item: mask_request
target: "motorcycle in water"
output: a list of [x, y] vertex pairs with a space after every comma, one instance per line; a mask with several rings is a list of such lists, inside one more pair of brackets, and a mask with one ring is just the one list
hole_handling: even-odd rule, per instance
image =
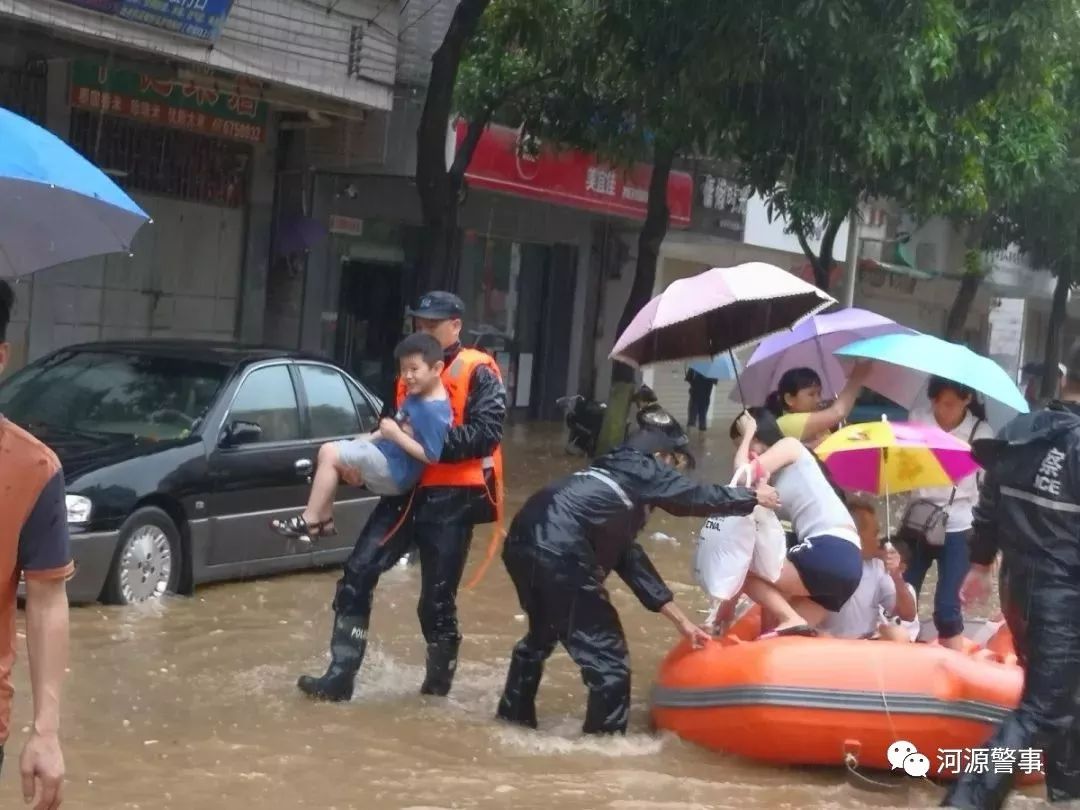
[[[568, 433], [565, 451], [571, 454], [582, 455], [591, 458], [595, 456], [603, 422], [608, 404], [580, 395], [558, 398], [557, 404], [563, 410]], [[675, 431], [684, 436], [682, 426], [662, 408], [654, 391], [648, 385], [643, 385], [632, 395], [630, 405], [636, 407], [635, 420], [639, 429], [649, 426]], [[688, 467], [693, 467], [695, 463], [693, 455], [685, 449], [678, 453]], [[630, 424], [626, 424], [624, 439], [630, 435]]]

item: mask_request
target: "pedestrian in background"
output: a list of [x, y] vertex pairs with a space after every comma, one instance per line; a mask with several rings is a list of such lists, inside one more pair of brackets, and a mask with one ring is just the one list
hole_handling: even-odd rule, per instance
[[686, 371], [685, 380], [689, 385], [688, 428], [696, 427], [702, 431], [706, 431], [706, 420], [710, 408], [712, 392], [718, 380], [703, 374], [692, 366]]

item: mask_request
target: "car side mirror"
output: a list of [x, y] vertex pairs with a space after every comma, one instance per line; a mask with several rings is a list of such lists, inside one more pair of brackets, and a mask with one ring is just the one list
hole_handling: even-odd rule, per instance
[[262, 428], [257, 423], [237, 420], [229, 424], [224, 432], [223, 441], [224, 446], [236, 446], [257, 443], [262, 439]]

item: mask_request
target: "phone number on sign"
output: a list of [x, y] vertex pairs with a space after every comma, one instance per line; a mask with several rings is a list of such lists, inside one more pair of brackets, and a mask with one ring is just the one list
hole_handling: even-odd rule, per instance
[[1043, 772], [1043, 753], [1042, 749], [980, 748], [966, 748], [962, 749], [938, 749], [938, 774], [985, 773], [1009, 773], [1034, 774]]

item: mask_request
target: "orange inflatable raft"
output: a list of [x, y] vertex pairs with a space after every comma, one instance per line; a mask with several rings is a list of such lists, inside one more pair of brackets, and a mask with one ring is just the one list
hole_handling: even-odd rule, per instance
[[1018, 703], [1024, 675], [1011, 652], [1012, 642], [1004, 625], [984, 647], [969, 643], [966, 654], [942, 648], [936, 642], [915, 644], [824, 638], [786, 637], [757, 641], [761, 613], [755, 607], [723, 638], [696, 652], [683, 641], [665, 657], [651, 699], [654, 726], [711, 749], [781, 765], [846, 765], [891, 771], [886, 751], [896, 741], [907, 741], [930, 759], [930, 778], [949, 779], [957, 775], [938, 753], [948, 750], [980, 748], [996, 726]]

